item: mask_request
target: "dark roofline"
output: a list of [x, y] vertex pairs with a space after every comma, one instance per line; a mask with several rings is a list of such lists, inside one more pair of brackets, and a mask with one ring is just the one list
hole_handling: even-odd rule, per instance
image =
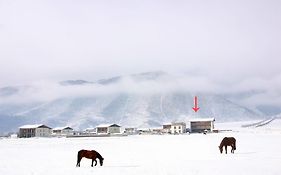
[[65, 129], [69, 129], [73, 130], [73, 128], [69, 127], [65, 127], [64, 129], [63, 127], [63, 131]]
[[44, 128], [53, 129], [45, 125], [42, 125], [36, 128]]
[[108, 127], [122, 127], [116, 124], [113, 124]]

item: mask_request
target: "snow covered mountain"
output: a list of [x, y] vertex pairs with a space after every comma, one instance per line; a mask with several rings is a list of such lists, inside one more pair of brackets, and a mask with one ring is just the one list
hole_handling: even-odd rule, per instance
[[[0, 89], [0, 132], [11, 131], [16, 131], [19, 125], [25, 124], [44, 123], [52, 127], [68, 125], [78, 129], [95, 126], [102, 123], [117, 123], [123, 126], [139, 127], [158, 126], [164, 123], [174, 121], [188, 121], [188, 119], [198, 117], [215, 117], [217, 121], [231, 121], [256, 119], [264, 117], [262, 113], [256, 110], [252, 110], [238, 104], [230, 100], [224, 95], [220, 95], [204, 91], [198, 92], [184, 88], [180, 80], [176, 77], [163, 72], [150, 72], [146, 73], [138, 74], [127, 76], [122, 76], [99, 80], [95, 82], [91, 82], [83, 80], [70, 80], [57, 83], [47, 83], [18, 87], [6, 87]], [[196, 113], [192, 110], [193, 104], [193, 99], [195, 95], [199, 97], [199, 104], [200, 110]]]

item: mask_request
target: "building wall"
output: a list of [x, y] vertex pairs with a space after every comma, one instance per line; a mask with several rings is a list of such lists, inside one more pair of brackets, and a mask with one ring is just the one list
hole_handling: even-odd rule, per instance
[[162, 132], [165, 133], [171, 133], [171, 124], [165, 124], [164, 126], [163, 124], [163, 128]]
[[[84, 131], [87, 133], [95, 133], [96, 135], [97, 132], [97, 128], [88, 128]], [[72, 132], [73, 132], [73, 131], [72, 130]]]
[[101, 127], [97, 128], [97, 133], [108, 133], [108, 128], [106, 127]]
[[171, 130], [169, 129], [171, 129], [171, 125], [163, 125], [163, 129]]
[[53, 130], [52, 132], [55, 134], [61, 134], [62, 132], [62, 130]]
[[172, 125], [171, 128], [171, 134], [181, 134], [186, 132], [186, 126], [184, 125]]
[[60, 130], [53, 130], [52, 132], [57, 135], [73, 135], [73, 131], [74, 133], [73, 129], [64, 129]]
[[137, 128], [125, 128], [125, 133], [131, 135], [139, 133], [137, 132]]
[[25, 129], [20, 128], [19, 133], [19, 137], [22, 138], [38, 137], [47, 137], [51, 135], [51, 129], [47, 128], [23, 128]]
[[204, 132], [204, 130], [212, 131], [214, 128], [214, 122], [210, 121], [199, 121], [195, 122], [191, 122], [190, 125], [191, 132]]
[[47, 128], [36, 128], [35, 131], [35, 137], [49, 137], [51, 134], [51, 129]]
[[73, 133], [73, 129], [63, 129], [62, 132], [62, 134], [68, 135], [72, 135]]
[[24, 129], [20, 128], [19, 133], [19, 137], [22, 138], [26, 138], [35, 137], [35, 128]]
[[109, 130], [108, 133], [120, 133], [120, 127], [109, 127], [108, 130]]

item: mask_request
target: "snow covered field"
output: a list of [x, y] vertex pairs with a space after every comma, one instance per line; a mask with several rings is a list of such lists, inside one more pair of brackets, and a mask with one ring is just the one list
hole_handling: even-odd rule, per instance
[[[280, 130], [272, 132], [263, 132], [263, 130], [254, 128], [242, 129], [236, 128], [235, 132], [228, 132], [215, 134], [165, 135], [140, 135], [124, 137], [92, 138], [42, 138], [20, 139], [0, 139], [0, 175], [54, 175], [65, 174], [69, 175], [74, 174], [126, 175], [138, 174], [143, 175], [151, 174], [156, 175], [173, 175], [177, 174], [200, 175], [211, 175], [215, 174], [220, 175], [266, 175], [280, 175], [281, 169], [280, 163], [281, 161], [281, 134]], [[80, 168], [76, 168], [77, 152], [81, 149], [95, 149], [105, 158], [103, 167], [91, 167], [91, 160], [87, 159], [82, 159]], [[237, 149], [235, 154], [219, 154], [218, 145], [224, 136], [234, 136], [237, 140]]]

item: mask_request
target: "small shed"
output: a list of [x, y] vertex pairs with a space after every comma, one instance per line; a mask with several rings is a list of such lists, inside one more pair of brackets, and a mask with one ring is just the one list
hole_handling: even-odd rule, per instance
[[207, 131], [209, 132], [213, 132], [214, 126], [215, 118], [199, 118], [197, 119], [191, 119], [190, 122], [190, 132], [192, 132], [203, 133]]
[[121, 133], [120, 128], [122, 127], [116, 124], [100, 124], [102, 125], [98, 125], [96, 128], [97, 134], [112, 134]]
[[21, 138], [38, 137], [49, 137], [51, 134], [51, 130], [53, 129], [45, 125], [41, 124], [35, 124], [33, 125], [24, 125], [20, 127], [19, 128], [19, 137]]

